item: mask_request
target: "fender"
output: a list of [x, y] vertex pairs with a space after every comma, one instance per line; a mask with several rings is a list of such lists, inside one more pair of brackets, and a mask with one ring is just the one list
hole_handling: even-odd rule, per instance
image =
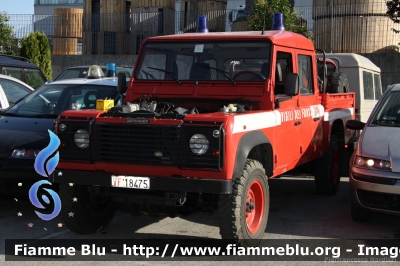
[[[262, 131], [252, 131], [242, 136], [239, 142], [236, 155], [235, 162], [234, 170], [232, 180], [239, 177], [242, 173], [245, 162], [248, 157], [251, 150], [255, 147], [261, 144], [267, 144], [271, 145], [270, 141], [265, 135]], [[266, 162], [259, 162], [263, 164], [266, 171], [267, 176], [272, 176], [272, 164], [267, 167], [265, 165]], [[272, 152], [271, 150], [269, 161], [272, 162]]]

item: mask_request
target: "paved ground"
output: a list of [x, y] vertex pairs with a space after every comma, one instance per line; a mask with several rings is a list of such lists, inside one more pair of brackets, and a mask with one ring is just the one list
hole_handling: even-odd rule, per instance
[[[300, 239], [313, 238], [358, 239], [400, 239], [400, 217], [379, 214], [375, 214], [372, 222], [365, 224], [359, 224], [352, 221], [350, 215], [349, 179], [342, 179], [338, 193], [334, 196], [323, 196], [316, 194], [313, 178], [281, 178], [274, 180], [270, 180], [271, 205], [268, 224], [264, 238], [269, 239]], [[57, 227], [62, 221], [58, 218], [46, 222], [39, 219], [34, 212], [34, 208], [27, 199], [2, 199], [0, 203], [0, 261], [4, 261], [4, 239], [119, 239], [146, 238], [174, 238], [181, 236], [191, 238], [195, 237], [220, 238], [216, 214], [208, 215], [198, 213], [182, 218], [168, 218], [162, 217], [154, 218], [141, 215], [136, 216], [125, 212], [118, 212], [110, 225], [95, 234], [87, 236], [78, 235], [63, 227]], [[101, 265], [101, 262], [60, 262], [56, 265], [93, 265]], [[279, 265], [318, 265], [322, 262], [279, 262]], [[103, 265], [127, 265], [127, 262], [108, 262]], [[55, 263], [29, 262], [29, 265], [52, 265]], [[26, 263], [12, 262], [5, 262], [6, 265], [26, 265]], [[229, 265], [240, 265], [244, 262], [229, 262]], [[200, 262], [190, 262], [199, 265], [205, 265], [210, 263]], [[263, 265], [267, 264], [276, 265], [276, 262], [263, 262]], [[145, 261], [138, 264], [143, 265], [154, 263]], [[183, 262], [174, 262], [178, 265], [187, 265]], [[363, 263], [363, 265], [376, 265], [373, 263]], [[23, 216], [17, 216], [18, 211]], [[171, 262], [165, 262], [168, 266]], [[29, 227], [30, 222], [33, 226]], [[0, 262], [2, 266], [4, 262]]]

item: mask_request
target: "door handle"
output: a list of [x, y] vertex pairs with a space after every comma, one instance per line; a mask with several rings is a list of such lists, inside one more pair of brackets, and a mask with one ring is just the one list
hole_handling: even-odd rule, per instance
[[296, 126], [301, 124], [303, 122], [299, 121], [295, 121], [297, 122], [294, 122], [295, 127]]
[[316, 121], [320, 120], [320, 117], [317, 117], [312, 119], [315, 121]]

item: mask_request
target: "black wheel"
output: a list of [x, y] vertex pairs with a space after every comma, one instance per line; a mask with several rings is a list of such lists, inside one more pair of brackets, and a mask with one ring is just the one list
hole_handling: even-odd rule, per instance
[[347, 147], [349, 148], [345, 148], [342, 150], [341, 161], [341, 177], [349, 177], [349, 167], [350, 159], [354, 150], [352, 147]]
[[328, 152], [315, 162], [315, 173], [314, 171], [315, 178], [315, 182], [317, 191], [321, 194], [327, 195], [331, 195], [335, 194], [338, 188], [340, 181], [341, 160], [340, 156], [342, 153], [343, 145], [341, 140], [335, 135], [331, 135], [330, 140]]
[[226, 195], [220, 195], [218, 206], [218, 216], [221, 238], [235, 241], [239, 244], [245, 246], [258, 246], [264, 234], [267, 223], [269, 208], [269, 190], [267, 178], [263, 167], [259, 161], [247, 159], [246, 161], [242, 175], [238, 178], [234, 180], [232, 194]]
[[373, 215], [372, 211], [365, 209], [362, 208], [357, 206], [352, 203], [351, 206], [351, 215], [353, 220], [357, 222], [368, 222], [372, 220], [373, 216]]
[[73, 232], [81, 234], [91, 234], [96, 232], [103, 227], [109, 224], [109, 223], [113, 218], [115, 210], [109, 199], [99, 197], [94, 194], [88, 192], [86, 186], [77, 185], [69, 186], [69, 184], [61, 184], [59, 193], [62, 204], [61, 216], [66, 226]]
[[262, 81], [266, 80], [266, 76], [265, 78], [262, 74], [251, 71], [243, 70], [245, 71], [241, 71], [235, 74], [232, 78], [233, 81], [237, 81], [235, 80], [240, 76], [244, 76], [245, 78], [238, 80], [245, 81]]
[[349, 82], [347, 77], [345, 73], [341, 72], [333, 72], [335, 73], [331, 73], [328, 77], [327, 88], [327, 92], [330, 93], [338, 93], [349, 92]]

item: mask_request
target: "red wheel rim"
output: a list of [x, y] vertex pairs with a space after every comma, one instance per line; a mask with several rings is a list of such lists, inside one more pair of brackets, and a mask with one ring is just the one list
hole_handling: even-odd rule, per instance
[[333, 154], [332, 165], [332, 178], [334, 183], [338, 182], [339, 168], [339, 166], [340, 158], [338, 149], [336, 149]]
[[257, 179], [251, 183], [251, 184], [247, 193], [246, 198], [246, 202], [244, 207], [245, 209], [245, 215], [247, 227], [248, 231], [253, 234], [257, 232], [262, 224], [262, 220], [264, 212], [264, 191], [261, 183]]

